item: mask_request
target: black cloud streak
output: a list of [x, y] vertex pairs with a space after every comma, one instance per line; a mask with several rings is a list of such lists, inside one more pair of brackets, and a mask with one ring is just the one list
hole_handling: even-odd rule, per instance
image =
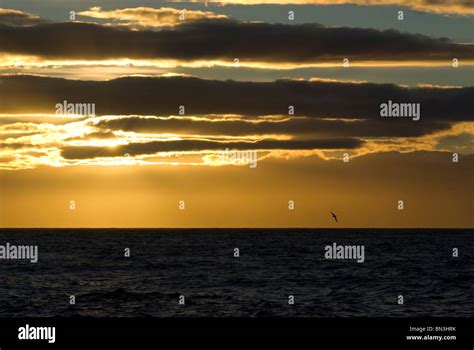
[[436, 39], [421, 35], [406, 34], [393, 30], [382, 31], [367, 29], [342, 27], [336, 28], [312, 24], [291, 25], [241, 22], [230, 20], [204, 20], [155, 31], [147, 30], [139, 31], [110, 27], [87, 23], [62, 23], [42, 24], [31, 27], [17, 27], [0, 25], [0, 50], [4, 52], [43, 56], [47, 58], [76, 59], [111, 59], [115, 58], [174, 59], [186, 61], [220, 59], [230, 61], [237, 57], [241, 60], [282, 63], [287, 62], [299, 63], [337, 61], [347, 57], [351, 60], [381, 60], [396, 61], [417, 60], [430, 61], [435, 60], [470, 59], [474, 59], [474, 46], [456, 44], [444, 39]]
[[[327, 117], [361, 119], [376, 119], [380, 121], [380, 104], [389, 101], [404, 103], [421, 103], [421, 122], [412, 122], [411, 127], [415, 128], [427, 121], [472, 121], [474, 116], [472, 105], [474, 98], [474, 87], [449, 89], [435, 88], [406, 88], [391, 84], [384, 84], [337, 82], [280, 80], [272, 82], [245, 82], [206, 80], [186, 77], [163, 77], [157, 78], [135, 77], [121, 78], [109, 81], [83, 81], [31, 76], [0, 76], [0, 112], [5, 113], [55, 113], [55, 105], [66, 100], [72, 103], [95, 103], [97, 115], [177, 115], [179, 106], [185, 106], [187, 115], [208, 114], [225, 114], [254, 115], [287, 114], [289, 104], [295, 107], [295, 115], [313, 117]], [[385, 118], [384, 123], [407, 123], [399, 117], [394, 120]]]
[[156, 141], [145, 143], [134, 143], [123, 146], [117, 146], [113, 148], [105, 147], [71, 146], [67, 146], [62, 149], [62, 156], [66, 159], [87, 159], [103, 157], [119, 157], [129, 153], [130, 156], [143, 155], [149, 155], [161, 152], [224, 151], [227, 148], [234, 150], [302, 150], [325, 149], [349, 149], [356, 148], [362, 145], [363, 141], [353, 138], [336, 139], [304, 140], [291, 140], [287, 141], [273, 140], [266, 140], [255, 142], [225, 142], [227, 143], [209, 141], [193, 140], [167, 141]]
[[350, 122], [338, 120], [324, 120], [313, 118], [292, 118], [286, 121], [279, 122], [261, 121], [257, 123], [250, 123], [243, 120], [196, 120], [179, 118], [169, 119], [145, 118], [134, 116], [126, 118], [103, 120], [95, 125], [101, 129], [105, 129], [152, 133], [166, 133], [208, 135], [219, 135], [240, 136], [266, 134], [293, 134], [303, 138], [321, 135], [328, 137], [415, 137], [438, 131], [445, 130], [451, 127], [449, 123], [441, 122], [426, 122], [422, 119], [414, 128], [411, 120], [398, 121], [394, 119], [383, 121], [366, 120], [354, 122]]

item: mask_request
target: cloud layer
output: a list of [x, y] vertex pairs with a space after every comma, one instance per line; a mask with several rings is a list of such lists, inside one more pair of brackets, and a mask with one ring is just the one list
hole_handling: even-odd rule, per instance
[[[245, 151], [254, 150], [259, 152], [259, 157], [293, 158], [316, 154], [326, 159], [337, 158], [349, 150], [354, 156], [377, 152], [446, 151], [473, 153], [471, 138], [474, 133], [473, 112], [470, 104], [474, 97], [474, 88], [449, 88], [431, 87], [409, 88], [392, 85], [316, 80], [282, 80], [266, 83], [205, 80], [189, 77], [130, 77], [106, 81], [82, 81], [32, 76], [0, 76], [0, 110], [8, 114], [0, 115], [0, 167], [6, 169], [25, 169], [42, 165], [143, 164], [168, 163], [202, 165], [219, 165], [218, 154], [227, 148]], [[389, 101], [421, 103], [421, 119], [416, 122], [409, 118], [380, 118], [380, 104]], [[55, 107], [65, 102], [72, 103], [94, 103], [97, 116], [55, 115]]]
[[375, 61], [401, 63], [422, 61], [426, 63], [445, 61], [448, 66], [454, 57], [466, 62], [474, 61], [474, 46], [452, 43], [445, 39], [435, 39], [422, 35], [404, 34], [394, 30], [381, 31], [370, 29], [339, 27], [327, 27], [316, 24], [286, 25], [282, 24], [252, 23], [217, 19], [197, 21], [170, 28], [166, 27], [159, 30], [132, 30], [88, 23], [55, 23], [24, 27], [0, 25], [0, 53], [36, 56], [46, 59], [65, 60], [100, 60], [124, 58], [154, 60], [205, 61], [224, 61], [230, 63], [237, 57], [241, 63], [254, 62], [280, 64], [307, 64], [342, 63], [345, 57], [352, 63]]
[[128, 77], [105, 81], [81, 81], [23, 75], [0, 76], [0, 110], [4, 113], [55, 113], [55, 105], [65, 100], [72, 103], [95, 103], [97, 114], [104, 115], [178, 115], [180, 105], [184, 106], [186, 115], [202, 114], [275, 115], [288, 115], [290, 105], [294, 107], [294, 115], [323, 118], [380, 119], [380, 105], [390, 100], [401, 103], [419, 103], [421, 107], [421, 121], [471, 121], [473, 117], [472, 101], [474, 100], [474, 87], [454, 88], [421, 87], [408, 88], [390, 84], [380, 84], [330, 81], [320, 80], [305, 81], [301, 80], [279, 80], [272, 82], [246, 82], [207, 80], [190, 77]]
[[39, 16], [27, 13], [22, 11], [11, 9], [4, 9], [0, 8], [0, 24], [14, 26], [21, 26], [34, 25], [46, 22]]
[[109, 10], [104, 10], [100, 7], [93, 7], [86, 11], [78, 12], [78, 16], [100, 19], [106, 19], [116, 21], [108, 24], [128, 26], [135, 28], [157, 28], [167, 26], [172, 26], [194, 21], [209, 19], [220, 19], [227, 18], [227, 16], [208, 11], [188, 10], [181, 10], [167, 7], [163, 7], [158, 9], [146, 7], [127, 8], [123, 9]]

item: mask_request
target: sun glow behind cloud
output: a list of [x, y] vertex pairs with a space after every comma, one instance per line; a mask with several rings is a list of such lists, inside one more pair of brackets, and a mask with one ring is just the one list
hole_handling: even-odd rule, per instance
[[[106, 125], [131, 118], [144, 121], [172, 123], [185, 120], [197, 125], [207, 125], [233, 123], [237, 122], [255, 126], [266, 125], [267, 130], [273, 124], [284, 130], [286, 124], [306, 118], [282, 116], [263, 116], [249, 119], [240, 115], [220, 116], [99, 116], [79, 119], [73, 116], [70, 122], [63, 116], [40, 114], [28, 115], [0, 115], [0, 123], [0, 168], [5, 170], [30, 169], [43, 165], [56, 167], [69, 166], [98, 165], [102, 166], [167, 164], [174, 165], [184, 164], [189, 165], [218, 166], [227, 164], [219, 160], [220, 154], [226, 149], [234, 149], [233, 145], [247, 143], [252, 150], [252, 143], [260, 155], [259, 161], [269, 158], [281, 158], [291, 159], [316, 155], [326, 160], [341, 159], [343, 153], [348, 152], [354, 157], [375, 153], [395, 151], [399, 152], [430, 151], [436, 150], [449, 151], [451, 149], [438, 147], [440, 140], [446, 137], [467, 134], [474, 138], [474, 123], [470, 122], [457, 123], [450, 129], [418, 137], [362, 137], [364, 145], [350, 150], [338, 149], [274, 149], [264, 147], [266, 141], [275, 140], [283, 144], [300, 139], [301, 135], [289, 133], [259, 133], [251, 132], [246, 135], [200, 134], [199, 129], [177, 132], [140, 132], [108, 129]], [[214, 144], [213, 149], [200, 149], [157, 151], [149, 150], [130, 155], [127, 147], [134, 145], [146, 145], [155, 143], [172, 144], [182, 141], [207, 145]], [[99, 152], [92, 157], [78, 158], [65, 158], [62, 150], [68, 148], [88, 150], [94, 148]], [[63, 122], [59, 124], [50, 123], [59, 117]], [[465, 152], [474, 153], [471, 146]], [[326, 122], [340, 122], [329, 118]], [[356, 121], [345, 121], [350, 124]]]
[[[238, 65], [234, 61], [216, 60], [191, 60], [187, 61], [171, 59], [131, 59], [127, 58], [98, 60], [55, 60], [47, 59], [37, 56], [11, 55], [2, 55], [0, 62], [0, 70], [16, 70], [16, 72], [27, 72], [32, 69], [43, 69], [45, 74], [49, 71], [59, 71], [64, 68], [74, 67], [75, 68], [88, 67], [99, 71], [104, 67], [115, 67], [119, 69], [125, 74], [132, 68], [175, 69], [178, 68], [198, 68], [231, 67], [235, 68], [244, 67], [258, 69], [287, 70], [291, 69], [312, 68], [336, 68], [343, 67], [344, 63], [342, 60], [320, 60], [312, 62], [290, 62], [278, 63], [272, 62], [245, 60], [239, 60]], [[453, 62], [450, 60], [408, 61], [387, 61], [381, 60], [375, 61], [357, 60], [349, 60], [348, 66], [353, 67], [434, 67], [452, 67]], [[474, 60], [463, 60], [458, 64], [467, 67], [474, 66]]]

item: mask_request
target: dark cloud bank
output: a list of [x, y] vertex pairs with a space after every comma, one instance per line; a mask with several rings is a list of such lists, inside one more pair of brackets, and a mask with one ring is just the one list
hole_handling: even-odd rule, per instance
[[209, 114], [236, 114], [254, 116], [277, 114], [283, 115], [288, 113], [288, 106], [294, 106], [296, 116], [371, 119], [380, 121], [380, 104], [389, 100], [402, 103], [420, 103], [421, 119], [418, 123], [399, 118], [385, 118], [383, 123], [405, 123], [413, 128], [426, 122], [439, 122], [472, 121], [474, 114], [472, 103], [474, 99], [474, 87], [456, 88], [406, 88], [391, 84], [354, 83], [342, 82], [279, 80], [272, 82], [246, 82], [207, 80], [188, 77], [133, 77], [121, 78], [108, 81], [90, 81], [70, 80], [32, 76], [0, 76], [0, 113], [55, 113], [55, 105], [66, 100], [71, 103], [95, 103], [97, 115], [177, 115], [179, 106], [185, 106], [186, 115]]
[[[341, 120], [324, 120], [316, 118], [291, 118], [282, 122], [263, 121], [252, 123], [244, 119], [240, 120], [224, 119], [218, 121], [214, 119], [204, 120], [196, 120], [180, 118], [167, 119], [153, 118], [144, 118], [137, 115], [123, 118], [100, 121], [95, 125], [104, 130], [119, 130], [150, 133], [169, 133], [199, 135], [219, 135], [238, 136], [272, 134], [287, 134], [296, 135], [300, 138], [307, 138], [324, 136], [329, 137], [412, 137], [421, 136], [425, 134], [450, 128], [450, 124], [445, 122], [422, 122], [414, 128], [409, 120], [401, 121], [390, 120], [391, 122], [371, 120], [361, 120], [354, 123]], [[111, 133], [104, 131], [104, 133], [96, 136], [100, 138]]]
[[462, 59], [474, 59], [474, 46], [456, 44], [444, 39], [436, 39], [421, 35], [406, 34], [393, 30], [381, 31], [370, 29], [339, 27], [326, 27], [316, 24], [293, 25], [239, 22], [232, 20], [204, 20], [155, 31], [149, 30], [136, 31], [88, 23], [54, 23], [23, 27], [0, 25], [0, 48], [2, 52], [36, 55], [51, 59], [111, 59], [115, 58], [176, 59], [185, 61], [200, 60], [224, 60], [232, 62], [236, 58], [242, 60], [281, 63], [312, 63], [332, 61], [341, 61], [344, 57], [354, 61], [369, 60], [407, 61], [418, 60], [424, 61]]
[[272, 150], [276, 149], [289, 150], [337, 149], [348, 149], [360, 147], [364, 143], [358, 139], [348, 138], [342, 139], [334, 139], [281, 141], [275, 140], [266, 140], [255, 142], [220, 142], [196, 140], [164, 141], [156, 141], [144, 143], [134, 143], [123, 146], [118, 146], [113, 148], [101, 147], [70, 146], [62, 148], [62, 156], [67, 159], [87, 159], [99, 157], [110, 157], [123, 156], [128, 153], [131, 156], [151, 154], [162, 152], [167, 152], [200, 151], [206, 150], [215, 151], [222, 151], [226, 148], [242, 150]]

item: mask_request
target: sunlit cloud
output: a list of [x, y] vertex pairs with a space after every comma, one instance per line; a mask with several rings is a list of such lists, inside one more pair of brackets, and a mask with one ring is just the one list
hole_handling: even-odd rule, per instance
[[[374, 153], [432, 151], [472, 153], [472, 137], [474, 130], [471, 111], [465, 105], [471, 101], [472, 89], [435, 86], [411, 88], [389, 85], [371, 84], [359, 81], [339, 81], [331, 79], [286, 80], [269, 83], [246, 83], [209, 81], [184, 76], [158, 77], [129, 77], [109, 82], [73, 81], [35, 76], [9, 76], [0, 78], [0, 94], [6, 97], [2, 110], [6, 111], [17, 104], [35, 110], [41, 110], [37, 104], [29, 106], [27, 100], [48, 102], [51, 108], [65, 96], [62, 91], [73, 91], [76, 99], [98, 89], [90, 88], [101, 83], [102, 92], [107, 91], [107, 84], [126, 83], [118, 91], [134, 91], [143, 103], [148, 104], [136, 86], [152, 91], [164, 91], [160, 84], [164, 84], [171, 96], [161, 96], [169, 102], [174, 93], [170, 86], [186, 92], [188, 83], [193, 89], [193, 95], [207, 110], [206, 114], [166, 115], [101, 115], [88, 117], [77, 115], [38, 113], [16, 114], [12, 111], [0, 115], [0, 170], [32, 169], [41, 166], [63, 167], [68, 166], [162, 165], [225, 166], [219, 159], [220, 153], [226, 148], [258, 152], [260, 161], [272, 158], [292, 159], [317, 155], [325, 160], [340, 159], [344, 153], [359, 157]], [[381, 120], [372, 107], [378, 111], [378, 101], [398, 95], [401, 100], [438, 101], [433, 108], [424, 105], [423, 119], [416, 123], [410, 120]], [[210, 113], [209, 105], [196, 91], [203, 91], [223, 101], [232, 101], [233, 93], [226, 97], [226, 89], [248, 93], [246, 113], [234, 108], [232, 102], [224, 105], [226, 113]], [[292, 100], [299, 112], [295, 114], [259, 114], [262, 97], [265, 102], [272, 96], [282, 101], [284, 110]], [[377, 95], [375, 100], [360, 100], [361, 94], [365, 96]], [[302, 98], [307, 108], [301, 109], [296, 95]], [[101, 106], [110, 104], [87, 95]], [[120, 99], [106, 93], [120, 108]], [[334, 100], [334, 96], [344, 96], [344, 103]], [[24, 93], [21, 87], [26, 81], [29, 93]], [[312, 100], [325, 102], [312, 106], [307, 104]], [[126, 106], [130, 105], [133, 96], [127, 95]], [[157, 106], [147, 105], [153, 110], [159, 110], [160, 100]], [[250, 96], [258, 96], [252, 107]], [[35, 83], [41, 83], [42, 89], [35, 89]], [[283, 96], [294, 96], [286, 103]], [[61, 92], [61, 96], [55, 97], [52, 91]], [[15, 96], [21, 96], [21, 103], [15, 101]], [[322, 98], [326, 92], [332, 99]], [[51, 101], [41, 97], [44, 92]], [[272, 112], [268, 105], [264, 110]], [[46, 91], [47, 85], [54, 90]], [[139, 105], [132, 103], [137, 111]], [[195, 104], [193, 110], [200, 110]]]
[[[321, 124], [321, 119], [292, 118], [281, 116], [266, 116], [250, 118], [238, 115], [220, 116], [97, 116], [61, 124], [47, 123], [48, 119], [54, 120], [55, 115], [41, 116], [42, 120], [21, 122], [23, 115], [10, 115], [10, 122], [0, 125], [0, 169], [8, 170], [31, 169], [41, 166], [63, 167], [68, 166], [164, 165], [224, 166], [229, 165], [219, 159], [225, 149], [246, 151], [257, 150], [259, 162], [271, 158], [293, 159], [315, 155], [326, 160], [341, 159], [344, 153], [359, 157], [373, 153], [394, 152], [406, 153], [418, 151], [455, 151], [467, 154], [473, 153], [474, 122], [456, 122], [447, 128], [426, 129], [424, 133], [414, 135], [410, 130], [397, 135], [392, 131], [382, 129], [368, 137], [365, 129], [370, 128], [370, 122], [359, 129], [354, 126], [354, 121], [326, 120]], [[128, 126], [136, 120], [155, 123], [170, 122], [174, 125], [168, 130], [159, 127], [154, 130], [141, 130], [127, 131], [112, 127], [116, 121]], [[245, 125], [251, 127], [245, 132], [232, 132]], [[173, 124], [184, 122], [187, 126], [183, 129]], [[321, 125], [328, 125], [327, 129], [319, 130]], [[344, 132], [345, 122], [348, 129], [351, 133]], [[32, 117], [25, 115], [25, 120]], [[303, 120], [303, 125], [297, 125]]]
[[107, 23], [112, 25], [125, 26], [136, 28], [155, 28], [178, 25], [191, 21], [196, 21], [206, 19], [223, 19], [228, 18], [227, 16], [208, 11], [191, 10], [183, 9], [184, 10], [166, 7], [156, 8], [142, 7], [108, 10], [104, 10], [100, 7], [93, 7], [88, 10], [77, 13], [80, 16], [101, 19], [113, 20], [115, 22]]
[[40, 16], [35, 15], [31, 14], [18, 10], [12, 9], [8, 9], [0, 8], [0, 26], [1, 24], [5, 25], [20, 26], [34, 25], [45, 22]]
[[[169, 76], [173, 73], [165, 73], [166, 70], [185, 68], [230, 68], [239, 69], [237, 67], [267, 70], [285, 70], [311, 68], [340, 68], [345, 63], [341, 60], [320, 60], [312, 62], [296, 63], [287, 62], [282, 63], [239, 60], [238, 65], [232, 60], [198, 60], [184, 61], [169, 59], [131, 59], [127, 58], [108, 60], [77, 60], [45, 59], [39, 56], [5, 55], [0, 55], [0, 70], [22, 73], [27, 73], [32, 70], [39, 70], [44, 74], [53, 74], [64, 71], [64, 75], [75, 77], [76, 70], [79, 77], [82, 73], [79, 69], [85, 69], [88, 75], [96, 73], [97, 80], [108, 79], [107, 75], [103, 68], [114, 68], [109, 78], [114, 78], [121, 75], [129, 75], [134, 70], [144, 69], [149, 77], [151, 70], [157, 75]], [[452, 60], [441, 59], [426, 61], [391, 61], [355, 60], [349, 61], [349, 67], [393, 68], [402, 67], [437, 68], [452, 68]], [[467, 59], [460, 62], [463, 67], [474, 67], [474, 59]], [[159, 70], [164, 71], [160, 75]]]

